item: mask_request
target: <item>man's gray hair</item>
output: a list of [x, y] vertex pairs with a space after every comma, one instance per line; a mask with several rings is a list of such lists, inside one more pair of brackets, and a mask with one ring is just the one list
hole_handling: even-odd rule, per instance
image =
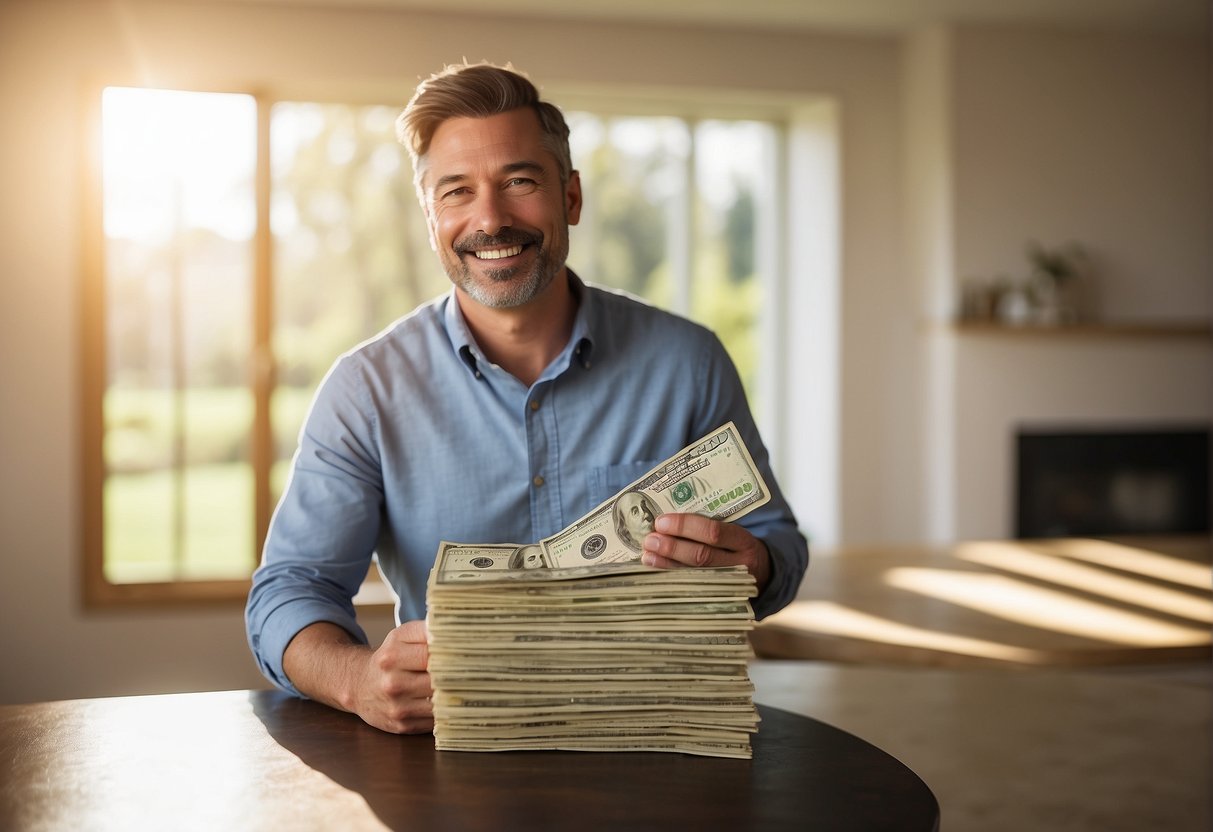
[[482, 118], [528, 107], [536, 113], [541, 127], [543, 145], [556, 159], [561, 185], [567, 185], [573, 171], [568, 139], [569, 129], [562, 113], [555, 105], [542, 100], [534, 84], [508, 64], [503, 67], [483, 62], [449, 65], [420, 84], [396, 123], [397, 139], [408, 149], [414, 168], [414, 183], [424, 208], [426, 203], [422, 183], [427, 155], [433, 135], [443, 122], [454, 117]]

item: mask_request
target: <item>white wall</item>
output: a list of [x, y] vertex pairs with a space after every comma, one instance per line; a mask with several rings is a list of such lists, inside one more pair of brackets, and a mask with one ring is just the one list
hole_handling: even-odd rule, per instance
[[[954, 279], [972, 275], [1026, 276], [1025, 243], [1033, 239], [1052, 245], [1078, 239], [1089, 249], [1097, 272], [1092, 286], [1096, 316], [1112, 322], [1208, 322], [1213, 298], [1209, 53], [1207, 42], [1145, 35], [964, 28], [954, 32], [952, 98]], [[1209, 422], [1213, 407], [1213, 351], [1207, 338], [1119, 336], [1043, 338], [935, 335], [954, 339], [953, 398], [954, 524], [944, 538], [998, 537], [1013, 529], [1013, 434], [1022, 424], [1135, 425], [1182, 420]]]
[[[13, 2], [0, 4], [0, 429], [0, 702], [160, 691], [260, 686], [246, 650], [239, 607], [85, 612], [79, 601], [78, 369], [80, 168], [78, 142], [81, 90], [88, 79], [168, 84], [260, 82], [312, 94], [318, 90], [395, 96], [403, 105], [417, 79], [460, 57], [513, 62], [553, 88], [618, 85], [740, 95], [823, 96], [836, 102], [840, 128], [840, 201], [838, 526], [841, 542], [926, 538], [931, 505], [922, 497], [936, 459], [921, 441], [929, 400], [920, 393], [933, 379], [922, 325], [926, 277], [907, 258], [906, 139], [901, 43], [897, 39], [524, 20], [178, 2]], [[988, 116], [976, 81], [1010, 87], [1007, 120], [1017, 125], [1051, 111], [1012, 71], [1052, 43], [1052, 35], [960, 33], [954, 102], [942, 130], [952, 137], [955, 210], [948, 223], [956, 241], [948, 252], [961, 269], [990, 269], [1017, 255], [1022, 235], [1062, 233], [1047, 193], [1014, 215], [999, 207], [998, 194], [1036, 169], [1032, 159], [1015, 155], [1019, 137], [977, 134]], [[958, 502], [955, 515], [978, 517], [972, 531], [996, 533], [999, 491], [981, 492], [989, 436], [1025, 396], [1043, 413], [1064, 376], [1030, 377], [1020, 392], [1009, 386], [996, 399], [983, 398], [984, 364], [1036, 366], [1053, 364], [1049, 345], [1001, 347], [991, 341], [956, 361], [953, 418], [966, 426], [947, 447], [956, 454], [957, 491], [982, 503], [980, 512]], [[1125, 296], [1140, 294], [1139, 278], [1161, 286], [1158, 313], [1209, 303], [1192, 281], [1208, 280], [1208, 245], [1151, 224], [1119, 221], [1113, 225]], [[1207, 159], [1187, 160], [1188, 147], [1208, 146], [1207, 124], [1188, 119], [1181, 149], [1149, 145], [1168, 154], [1153, 201], [1172, 205], [1171, 180], [1204, 181], [1179, 200], [1175, 221], [1207, 223]], [[1200, 410], [1201, 384], [1210, 377], [1207, 345], [1180, 365], [1142, 352], [1140, 374], [1160, 376], [1152, 362], [1162, 360], [1184, 376], [1150, 395], [1157, 409], [1178, 415]], [[1146, 79], [1190, 100], [1203, 90], [1162, 46], [1133, 53]], [[1090, 141], [1084, 96], [1100, 85], [1096, 77], [1068, 88], [1070, 129], [1055, 140], [1074, 153]], [[1102, 392], [1061, 402], [1057, 407], [1102, 409], [1118, 383], [1107, 356], [1091, 344], [1071, 364], [1092, 353]], [[1158, 104], [1143, 89], [1126, 98], [1139, 142], [1148, 139]], [[1087, 234], [1112, 222], [1111, 208], [1092, 201], [1097, 213], [1071, 233]], [[1155, 188], [1154, 168], [1149, 158], [1134, 161], [1134, 188]], [[973, 149], [988, 140], [1008, 170], [999, 175]], [[1104, 157], [1101, 166], [1122, 166], [1135, 144]], [[1042, 68], [1063, 62], [1064, 50], [1054, 46]], [[807, 372], [798, 379], [812, 395], [815, 378]], [[368, 627], [379, 633], [388, 623], [379, 615]], [[1169, 265], [1143, 276], [1142, 263]], [[793, 342], [786, 361], [796, 365], [798, 344]], [[804, 310], [788, 309], [793, 329]], [[1089, 116], [1102, 126], [1107, 111]], [[1032, 218], [1050, 219], [1039, 232]], [[1113, 57], [1093, 48], [1094, 60]]]
[[[954, 341], [946, 338], [930, 338], [922, 323], [949, 318], [953, 302], [954, 246], [953, 118], [953, 33], [948, 27], [932, 26], [908, 35], [903, 50], [903, 103], [905, 130], [901, 139], [905, 150], [903, 207], [906, 231], [905, 260], [906, 281], [915, 288], [917, 303], [904, 318], [917, 321], [916, 349], [910, 353], [919, 361], [912, 378], [918, 385], [918, 398], [910, 397], [904, 404], [905, 420], [900, 442], [918, 452], [914, 469], [922, 478], [911, 486], [918, 499], [902, 496], [906, 510], [921, 518], [917, 538], [948, 540], [954, 532], [954, 456], [955, 414], [953, 390]], [[905, 480], [894, 477], [894, 488], [907, 488]]]
[[1032, 238], [1051, 244], [1080, 239], [1092, 252], [1099, 275], [1095, 288], [1100, 316], [1110, 320], [1209, 319], [1213, 270], [1210, 201], [1211, 175], [1209, 53], [1207, 38], [1186, 41], [1145, 35], [967, 28], [959, 30], [955, 39], [954, 130], [956, 202], [955, 263], [958, 275], [989, 275], [1012, 266], [1024, 269], [1024, 243]]

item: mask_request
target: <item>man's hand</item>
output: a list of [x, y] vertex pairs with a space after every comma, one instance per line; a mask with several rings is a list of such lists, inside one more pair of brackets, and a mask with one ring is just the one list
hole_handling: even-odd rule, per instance
[[706, 567], [713, 566], [744, 565], [755, 578], [759, 592], [764, 589], [770, 578], [771, 569], [769, 552], [765, 544], [740, 525], [718, 521], [694, 513], [666, 513], [656, 519], [654, 525], [655, 530], [644, 538], [642, 560], [646, 565], [668, 568], [678, 566]]
[[428, 670], [428, 648], [424, 621], [407, 621], [388, 633], [382, 645], [370, 655], [361, 678], [352, 689], [351, 709], [369, 724], [388, 732], [406, 734], [429, 732], [433, 730], [432, 689]]
[[357, 643], [345, 630], [331, 623], [321, 622], [308, 626], [291, 641], [284, 656], [284, 668], [295, 687], [306, 696], [335, 708], [355, 713], [370, 725], [391, 733], [425, 733], [433, 730], [432, 689], [428, 668], [428, 648], [424, 621], [409, 621], [392, 630], [378, 649]]

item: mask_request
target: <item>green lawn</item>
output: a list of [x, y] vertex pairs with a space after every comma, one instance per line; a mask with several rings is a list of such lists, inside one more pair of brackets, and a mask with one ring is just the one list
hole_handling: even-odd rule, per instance
[[[127, 582], [243, 578], [249, 575], [256, 562], [253, 526], [252, 468], [246, 463], [187, 466], [179, 483], [173, 471], [110, 475], [105, 488], [105, 568], [107, 580], [117, 583]], [[178, 498], [184, 508], [180, 548], [175, 543], [174, 516]]]
[[[254, 534], [252, 466], [247, 461], [252, 402], [248, 391], [240, 388], [193, 389], [184, 396], [185, 464], [179, 477], [171, 466], [174, 417], [171, 393], [153, 390], [111, 390], [106, 397], [107, 428], [106, 457], [108, 474], [104, 493], [106, 578], [115, 583], [181, 580], [234, 579], [247, 577], [259, 560]], [[312, 392], [285, 388], [275, 393], [274, 414], [279, 449], [292, 449]], [[272, 479], [279, 484], [285, 477], [286, 462], [275, 464]], [[181, 506], [179, 535], [174, 523]]]

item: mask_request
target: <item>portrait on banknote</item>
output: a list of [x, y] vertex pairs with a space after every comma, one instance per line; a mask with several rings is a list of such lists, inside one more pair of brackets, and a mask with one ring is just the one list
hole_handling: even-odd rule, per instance
[[613, 519], [616, 532], [620, 540], [637, 554], [641, 551], [644, 537], [653, 531], [655, 518], [663, 513], [659, 506], [646, 494], [640, 491], [626, 491], [617, 498], [613, 507]]
[[543, 559], [542, 548], [539, 544], [531, 544], [517, 547], [511, 554], [508, 565], [509, 569], [525, 569], [546, 568], [547, 566]]

